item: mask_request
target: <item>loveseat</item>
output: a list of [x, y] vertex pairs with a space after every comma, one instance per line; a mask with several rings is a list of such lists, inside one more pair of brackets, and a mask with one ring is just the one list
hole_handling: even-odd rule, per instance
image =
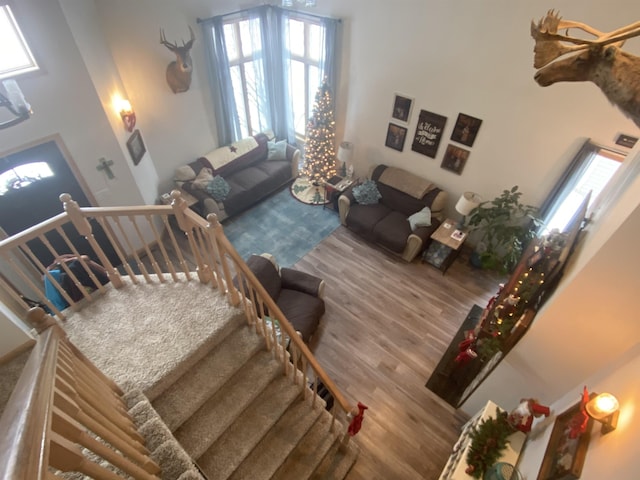
[[366, 186], [372, 186], [375, 195], [372, 200], [360, 204], [356, 198], [359, 186], [354, 187], [341, 195], [338, 202], [341, 223], [367, 240], [380, 245], [410, 262], [429, 244], [431, 235], [443, 219], [447, 193], [429, 181], [400, 168], [377, 165], [372, 168]]
[[178, 188], [194, 197], [197, 201], [194, 209], [204, 216], [214, 212], [220, 221], [243, 211], [297, 176], [300, 151], [284, 141], [276, 142], [266, 133], [261, 133], [254, 136], [242, 139], [230, 145], [218, 148], [188, 164], [180, 167], [175, 171], [174, 180]]
[[325, 311], [325, 304], [323, 299], [324, 289], [324, 280], [305, 272], [283, 267], [279, 269], [274, 256], [267, 254], [253, 255], [246, 261], [247, 265], [260, 283], [275, 302], [282, 312], [302, 338], [304, 342], [308, 343], [318, 326], [320, 319]]

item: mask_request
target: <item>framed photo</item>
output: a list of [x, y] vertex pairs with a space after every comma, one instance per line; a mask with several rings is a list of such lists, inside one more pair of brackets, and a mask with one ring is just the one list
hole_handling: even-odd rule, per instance
[[547, 448], [545, 452], [537, 480], [572, 480], [580, 478], [590, 438], [590, 433], [593, 420], [589, 417], [586, 432], [572, 439], [570, 434], [577, 414], [581, 413], [581, 403], [578, 402], [556, 418]]
[[403, 150], [404, 145], [407, 132], [407, 128], [391, 123], [389, 123], [387, 132], [385, 145], [396, 150], [401, 151]]
[[456, 146], [449, 144], [446, 150], [441, 164], [441, 168], [451, 171], [461, 176], [461, 174], [470, 153], [471, 152]]
[[451, 140], [465, 145], [471, 147], [473, 144], [483, 120], [461, 113], [458, 116], [458, 117], [451, 136]]
[[412, 150], [432, 158], [436, 157], [439, 144], [441, 140], [443, 130], [446, 123], [447, 117], [423, 110], [421, 109], [412, 146]]
[[410, 118], [413, 104], [413, 99], [403, 95], [399, 94], [395, 94], [392, 112], [392, 118], [407, 124]]
[[134, 165], [138, 164], [146, 152], [146, 148], [142, 139], [140, 131], [136, 129], [128, 140], [127, 145], [128, 150], [132, 158]]

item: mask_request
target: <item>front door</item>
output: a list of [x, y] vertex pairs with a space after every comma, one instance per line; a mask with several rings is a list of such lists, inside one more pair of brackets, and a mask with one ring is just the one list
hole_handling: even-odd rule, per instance
[[[92, 206], [55, 141], [52, 140], [0, 158], [0, 227], [10, 236], [18, 233], [64, 211], [59, 195], [68, 192], [80, 206]], [[78, 234], [73, 225], [69, 223], [62, 228], [72, 242], [77, 246], [80, 253], [89, 255], [93, 260], [98, 261], [97, 256], [86, 240]], [[121, 263], [110, 245], [102, 228], [95, 220], [91, 220], [94, 235], [114, 266]], [[55, 256], [39, 239], [27, 242], [31, 250], [45, 267], [53, 262]], [[49, 233], [47, 237], [58, 254], [71, 253], [61, 236], [56, 233]]]

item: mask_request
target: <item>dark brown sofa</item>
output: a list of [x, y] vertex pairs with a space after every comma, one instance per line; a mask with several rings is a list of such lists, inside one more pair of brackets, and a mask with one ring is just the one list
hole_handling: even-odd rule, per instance
[[[443, 219], [443, 214], [447, 193], [427, 180], [401, 169], [380, 164], [371, 169], [370, 179], [375, 181], [382, 198], [377, 203], [370, 205], [359, 205], [350, 189], [339, 197], [339, 206], [341, 223], [369, 241], [380, 245], [410, 262], [429, 244], [431, 235]], [[425, 207], [431, 208], [431, 225], [427, 227], [418, 227], [412, 231], [408, 217]]]
[[324, 281], [310, 274], [284, 267], [279, 269], [272, 255], [264, 254], [259, 256], [254, 254], [246, 261], [247, 265], [267, 292], [276, 303], [282, 312], [307, 344], [318, 327], [320, 319], [325, 311], [325, 304], [322, 298], [324, 291]]
[[[286, 159], [269, 159], [268, 134], [261, 133], [226, 146], [218, 148], [190, 163], [175, 170], [174, 180], [178, 188], [190, 194], [198, 200], [195, 210], [205, 217], [210, 213], [215, 213], [220, 221], [243, 211], [288, 182], [297, 177], [300, 151], [291, 145], [286, 144]], [[229, 188], [228, 195], [221, 201], [217, 201], [205, 188], [208, 182], [215, 176], [223, 177]]]

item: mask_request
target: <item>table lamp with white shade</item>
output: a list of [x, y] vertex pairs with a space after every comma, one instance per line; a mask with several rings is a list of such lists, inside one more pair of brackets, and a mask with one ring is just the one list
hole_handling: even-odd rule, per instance
[[459, 229], [463, 227], [465, 222], [466, 217], [470, 214], [472, 210], [479, 206], [482, 200], [481, 196], [475, 193], [471, 192], [464, 192], [460, 197], [455, 206], [455, 210], [462, 215], [462, 220], [458, 223], [457, 228]]

